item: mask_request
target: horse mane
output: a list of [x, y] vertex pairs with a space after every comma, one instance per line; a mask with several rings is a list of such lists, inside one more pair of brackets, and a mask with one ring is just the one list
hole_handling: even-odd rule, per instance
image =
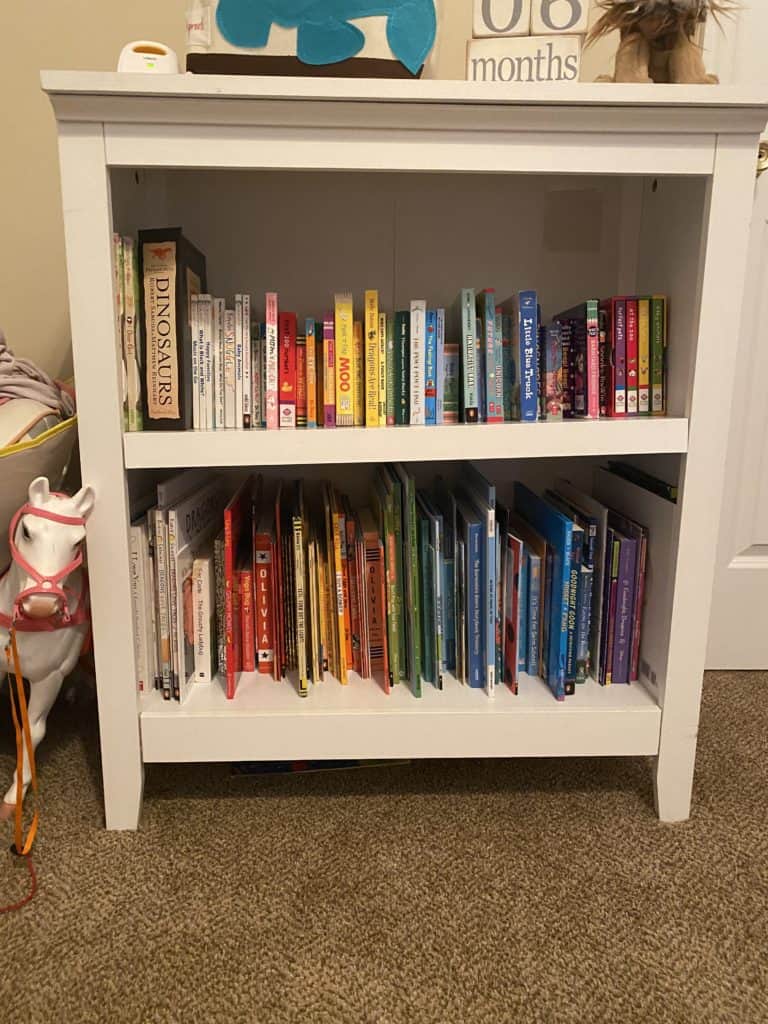
[[652, 17], [656, 19], [657, 24], [654, 29], [654, 36], [659, 37], [683, 31], [689, 38], [693, 37], [699, 24], [711, 15], [719, 25], [722, 18], [732, 16], [739, 8], [739, 0], [597, 0], [597, 4], [604, 12], [587, 35], [587, 46], [611, 32], [618, 31], [623, 34], [631, 34], [645, 20]]

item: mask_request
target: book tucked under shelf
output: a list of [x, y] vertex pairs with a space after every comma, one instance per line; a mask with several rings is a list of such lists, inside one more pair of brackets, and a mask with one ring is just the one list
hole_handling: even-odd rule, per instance
[[664, 416], [669, 301], [662, 295], [589, 299], [543, 323], [537, 291], [523, 290], [501, 300], [492, 289], [463, 288], [451, 308], [433, 307], [424, 299], [414, 299], [402, 310], [384, 311], [377, 289], [358, 297], [343, 291], [329, 297], [329, 307], [319, 318], [281, 309], [277, 292], [267, 292], [260, 306], [249, 293], [236, 293], [230, 309], [225, 300], [205, 293], [206, 260], [178, 228], [140, 231], [138, 241], [114, 235], [117, 311], [125, 377], [125, 430], [225, 430], [422, 426]]

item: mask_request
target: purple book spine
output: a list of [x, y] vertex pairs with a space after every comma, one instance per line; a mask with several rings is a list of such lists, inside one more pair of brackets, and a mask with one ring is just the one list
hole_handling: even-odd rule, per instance
[[336, 428], [335, 374], [335, 324], [333, 314], [329, 312], [324, 315], [323, 328], [323, 360], [321, 370], [323, 374], [324, 388], [324, 404], [323, 415], [325, 428]]
[[612, 683], [617, 684], [628, 684], [634, 622], [633, 611], [635, 584], [635, 569], [637, 549], [637, 540], [621, 537], [620, 549], [615, 626], [615, 637], [612, 668]]

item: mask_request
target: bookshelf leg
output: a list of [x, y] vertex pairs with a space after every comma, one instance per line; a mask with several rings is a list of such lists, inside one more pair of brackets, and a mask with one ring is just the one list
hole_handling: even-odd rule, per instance
[[690, 817], [692, 789], [696, 748], [696, 739], [694, 735], [690, 740], [678, 741], [673, 745], [668, 741], [662, 744], [659, 755], [656, 759], [655, 772], [654, 793], [656, 810], [660, 821], [669, 823], [685, 821]]

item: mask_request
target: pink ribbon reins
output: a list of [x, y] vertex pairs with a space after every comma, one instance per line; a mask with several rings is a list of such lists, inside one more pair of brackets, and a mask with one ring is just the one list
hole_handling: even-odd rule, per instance
[[[9, 529], [9, 543], [12, 560], [35, 581], [34, 585], [16, 594], [11, 617], [0, 611], [0, 624], [8, 629], [12, 627], [21, 632], [50, 631], [79, 625], [89, 620], [86, 606], [87, 592], [87, 581], [85, 575], [77, 606], [73, 614], [69, 609], [69, 596], [74, 594], [71, 588], [62, 585], [62, 581], [83, 564], [82, 550], [78, 550], [74, 558], [60, 571], [50, 576], [41, 573], [24, 558], [16, 543], [16, 530], [23, 515], [31, 515], [65, 525], [76, 526], [85, 526], [85, 519], [80, 516], [68, 516], [33, 506], [27, 503], [15, 513]], [[29, 617], [24, 610], [24, 602], [31, 597], [44, 597], [58, 599], [60, 609], [51, 617], [40, 619]], [[62, 494], [55, 494], [56, 497], [69, 497]]]

